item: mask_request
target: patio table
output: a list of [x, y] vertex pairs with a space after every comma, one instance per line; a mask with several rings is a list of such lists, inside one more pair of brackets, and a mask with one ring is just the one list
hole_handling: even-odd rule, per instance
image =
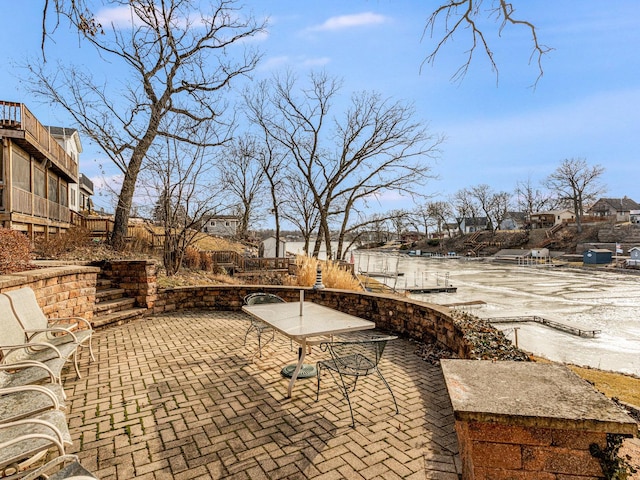
[[299, 344], [297, 365], [293, 372], [289, 384], [287, 397], [291, 397], [293, 386], [303, 365], [308, 345], [316, 344], [319, 340], [314, 341], [313, 337], [324, 337], [342, 333], [351, 332], [375, 328], [375, 323], [346, 313], [311, 302], [294, 302], [267, 304], [246, 305], [242, 307], [243, 311], [273, 327], [277, 331], [290, 338]]

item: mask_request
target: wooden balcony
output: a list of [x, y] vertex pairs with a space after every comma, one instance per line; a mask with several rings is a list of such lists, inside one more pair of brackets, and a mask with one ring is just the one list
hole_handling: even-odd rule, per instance
[[13, 211], [17, 213], [64, 223], [70, 223], [71, 215], [69, 208], [18, 188], [12, 188], [13, 202]]
[[49, 132], [28, 109], [24, 104], [0, 100], [0, 136], [9, 137], [28, 153], [40, 159], [48, 159], [56, 171], [68, 181], [78, 183], [78, 164], [62, 147]]

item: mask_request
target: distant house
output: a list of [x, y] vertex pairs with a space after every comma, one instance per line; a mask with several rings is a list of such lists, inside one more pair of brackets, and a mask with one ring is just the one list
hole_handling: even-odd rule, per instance
[[576, 220], [573, 212], [569, 210], [551, 210], [544, 212], [532, 212], [529, 217], [530, 219], [530, 224], [532, 229], [547, 228], [551, 228], [559, 224]]
[[0, 224], [7, 228], [23, 231], [31, 238], [64, 232], [71, 226], [72, 221], [71, 212], [78, 209], [78, 169], [79, 155], [82, 150], [77, 130], [58, 127], [47, 127], [41, 124], [24, 104], [0, 100], [0, 138], [2, 142], [0, 149]]
[[233, 215], [211, 215], [204, 221], [202, 226], [201, 231], [208, 234], [228, 237], [232, 237], [236, 235], [238, 231], [240, 223], [240, 218]]
[[631, 210], [630, 213], [630, 222], [634, 224], [640, 224], [640, 210]]
[[598, 249], [594, 248], [588, 250], [583, 253], [583, 264], [607, 264], [611, 263], [612, 259], [612, 251], [605, 249]]
[[625, 196], [622, 198], [602, 198], [592, 205], [590, 209], [586, 212], [591, 216], [606, 217], [613, 218], [617, 222], [626, 222], [631, 220], [631, 211], [640, 211], [640, 205], [633, 200]]
[[81, 173], [79, 179], [79, 194], [78, 207], [80, 212], [93, 213], [93, 202], [91, 198], [94, 193], [94, 185], [92, 181], [87, 177]]
[[281, 257], [281, 258], [286, 256], [286, 242], [280, 238], [279, 242], [278, 255], [276, 255], [276, 238], [273, 236], [271, 236], [262, 241], [259, 250], [259, 256], [265, 258], [272, 258]]
[[633, 247], [629, 249], [629, 253], [630, 257], [626, 262], [627, 266], [629, 266], [640, 267], [640, 247]]
[[464, 234], [473, 233], [479, 231], [486, 230], [488, 222], [486, 217], [463, 217], [459, 223], [460, 224], [460, 228]]
[[524, 228], [527, 219], [527, 215], [523, 212], [507, 212], [507, 213], [501, 222], [499, 228], [501, 230], [516, 230]]

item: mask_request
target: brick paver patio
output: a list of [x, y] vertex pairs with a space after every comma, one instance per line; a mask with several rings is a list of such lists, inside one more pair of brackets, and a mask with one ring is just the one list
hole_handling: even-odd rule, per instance
[[[287, 380], [279, 374], [283, 366], [296, 360], [287, 338], [280, 336], [263, 348], [262, 358], [252, 358], [258, 344], [254, 334], [242, 345], [249, 318], [240, 312], [185, 311], [151, 317], [97, 331], [93, 339], [97, 362], [89, 363], [86, 351], [81, 362], [82, 379], [77, 380], [71, 371], [65, 379], [69, 407], [68, 416], [74, 444], [70, 451], [78, 454], [83, 464], [103, 479], [181, 479], [204, 478], [246, 479], [394, 479], [459, 479], [460, 466], [452, 410], [440, 368], [423, 361], [414, 353], [415, 344], [402, 339], [388, 343], [380, 367], [396, 396], [401, 413], [396, 415], [390, 395], [377, 377], [365, 377], [352, 397], [357, 428], [351, 428], [349, 409], [329, 375], [323, 377], [320, 400], [315, 402], [316, 378], [297, 380], [291, 399], [286, 398]], [[315, 347], [306, 362], [311, 363], [328, 355]]]

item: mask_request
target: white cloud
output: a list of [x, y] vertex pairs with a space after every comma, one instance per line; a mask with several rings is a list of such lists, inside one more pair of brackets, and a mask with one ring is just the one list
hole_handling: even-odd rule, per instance
[[284, 66], [288, 66], [293, 68], [300, 67], [306, 68], [321, 67], [326, 65], [331, 62], [331, 58], [327, 57], [303, 57], [305, 56], [292, 57], [285, 55], [268, 58], [261, 63], [258, 70], [265, 71], [276, 70], [280, 69]]
[[363, 13], [348, 15], [344, 15], [331, 17], [321, 24], [310, 28], [311, 31], [332, 31], [364, 26], [383, 24], [388, 19], [383, 15], [378, 14], [371, 12], [363, 12]]
[[330, 63], [331, 59], [328, 57], [319, 57], [317, 58], [312, 58], [306, 59], [301, 62], [301, 65], [305, 67], [319, 67], [324, 66]]
[[141, 23], [138, 17], [135, 16], [129, 6], [119, 6], [121, 7], [106, 8], [99, 11], [96, 15], [97, 20], [102, 26], [112, 25], [116, 28], [128, 27], [132, 25], [132, 23]]

